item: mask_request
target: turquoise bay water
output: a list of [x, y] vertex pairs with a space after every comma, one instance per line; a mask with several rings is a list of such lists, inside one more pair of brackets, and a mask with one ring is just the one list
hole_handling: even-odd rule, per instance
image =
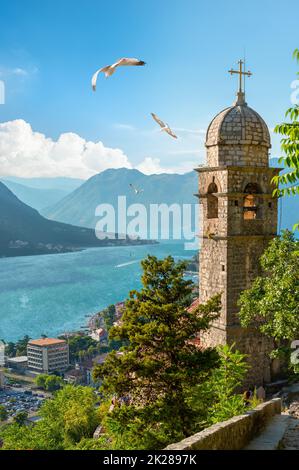
[[110, 304], [125, 299], [131, 289], [139, 288], [141, 271], [140, 262], [149, 253], [161, 258], [170, 254], [176, 258], [191, 258], [194, 252], [184, 250], [184, 245], [180, 243], [168, 242], [155, 245], [132, 247], [119, 247], [95, 248], [73, 253], [0, 259], [0, 338], [6, 341], [18, 339], [26, 334], [33, 338], [41, 335], [54, 336], [63, 332], [77, 329], [86, 324], [86, 316], [95, 313]]

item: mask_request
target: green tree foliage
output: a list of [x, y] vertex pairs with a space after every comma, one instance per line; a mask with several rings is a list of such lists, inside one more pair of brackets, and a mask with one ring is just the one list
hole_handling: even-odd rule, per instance
[[95, 406], [96, 398], [92, 389], [88, 387], [79, 386], [75, 387], [69, 385], [58, 391], [53, 400], [47, 400], [42, 407], [40, 414], [43, 419], [42, 421], [52, 427], [53, 431], [60, 429], [63, 439], [60, 440], [73, 443], [78, 442], [85, 437], [90, 437], [98, 424], [98, 419]]
[[98, 348], [98, 343], [89, 336], [85, 335], [77, 335], [69, 338], [68, 339], [70, 357], [70, 361], [73, 362], [85, 359], [83, 358], [91, 357], [97, 352]]
[[34, 425], [25, 427], [22, 423], [16, 423], [8, 426], [2, 431], [0, 436], [4, 442], [3, 449], [8, 450], [20, 449], [29, 450], [61, 450], [75, 447], [83, 439], [90, 439], [99, 422], [99, 418], [97, 410], [95, 406], [97, 399], [92, 389], [88, 387], [75, 386], [67, 385], [56, 393], [54, 398], [44, 402], [39, 413], [42, 419]]
[[5, 407], [2, 405], [0, 405], [0, 422], [3, 421], [4, 421], [8, 418], [8, 414]]
[[35, 382], [38, 387], [51, 392], [55, 391], [61, 388], [63, 384], [63, 382], [62, 378], [55, 375], [54, 375], [41, 374], [36, 377]]
[[16, 423], [8, 425], [0, 431], [0, 438], [3, 442], [2, 450], [27, 450], [40, 449], [37, 447], [38, 437], [32, 432], [33, 428], [29, 426], [20, 425]]
[[[197, 411], [197, 415], [201, 417], [199, 424], [207, 426], [226, 420], [236, 415], [243, 414], [247, 408], [242, 395], [235, 392], [242, 385], [248, 369], [248, 365], [245, 360], [245, 356], [234, 349], [234, 345], [224, 345], [217, 348], [219, 356], [219, 363], [217, 367], [213, 369], [209, 378], [201, 384], [192, 389], [192, 393], [190, 399], [192, 404], [192, 408]], [[205, 415], [205, 421], [202, 420]]]
[[114, 305], [110, 305], [102, 311], [100, 315], [103, 320], [105, 329], [109, 334], [110, 329], [112, 328], [113, 324], [115, 321], [115, 307]]
[[6, 344], [5, 349], [5, 354], [9, 357], [22, 356], [27, 355], [27, 346], [30, 339], [29, 335], [25, 335], [22, 339], [18, 340], [16, 343], [10, 342]]
[[[277, 186], [274, 192], [277, 196], [292, 195], [299, 194], [299, 106], [298, 103], [287, 110], [285, 116], [291, 121], [285, 122], [275, 127], [274, 131], [282, 135], [281, 144], [281, 148], [284, 154], [280, 159], [279, 162], [284, 164], [287, 171], [280, 175], [274, 177], [273, 181]], [[293, 56], [299, 64], [299, 49], [295, 49]], [[299, 223], [294, 227], [299, 228]], [[283, 187], [279, 187], [279, 185], [283, 185]], [[299, 72], [297, 74], [299, 77]]]
[[16, 424], [20, 426], [24, 425], [28, 417], [28, 413], [25, 411], [19, 411], [15, 416], [13, 420]]
[[261, 264], [263, 272], [263, 277], [256, 278], [251, 288], [242, 293], [239, 300], [241, 325], [245, 327], [250, 326], [258, 328], [265, 335], [274, 339], [277, 348], [284, 345], [286, 339], [289, 345], [293, 339], [299, 339], [299, 242], [294, 240], [292, 232], [286, 231], [283, 235], [272, 240], [261, 258]]
[[192, 341], [196, 333], [207, 330], [214, 319], [220, 314], [220, 295], [216, 296], [208, 302], [191, 311], [187, 309], [192, 300], [192, 282], [184, 279], [185, 262], [176, 263], [171, 256], [161, 260], [149, 255], [142, 263], [143, 272], [142, 279], [143, 288], [139, 291], [132, 291], [126, 303], [121, 326], [112, 327], [110, 331], [111, 338], [127, 341], [128, 345], [121, 348], [121, 353], [114, 352], [110, 353], [104, 364], [95, 368], [94, 375], [97, 380], [103, 380], [102, 392], [108, 396], [116, 396], [118, 400], [126, 405], [115, 408], [112, 415], [107, 421], [107, 426], [116, 438], [115, 445], [119, 448], [145, 448], [162, 446], [169, 441], [179, 439], [193, 432], [194, 414], [186, 399], [190, 387], [202, 381], [217, 359], [217, 354], [211, 349], [199, 350]]
[[38, 387], [45, 390], [46, 388], [46, 384], [45, 386], [46, 380], [46, 378], [49, 376], [46, 374], [40, 374], [35, 378], [35, 382], [37, 386]]
[[27, 335], [26, 334], [23, 338], [16, 343], [16, 355], [19, 356], [27, 355], [27, 345], [31, 338]]
[[7, 357], [15, 357], [16, 355], [16, 344], [12, 342], [10, 342], [5, 345], [5, 353]]
[[99, 439], [95, 439], [91, 438], [87, 439], [87, 438], [82, 439], [75, 447], [69, 449], [72, 450], [110, 450], [111, 448], [111, 444], [110, 440], [104, 437], [100, 437]]

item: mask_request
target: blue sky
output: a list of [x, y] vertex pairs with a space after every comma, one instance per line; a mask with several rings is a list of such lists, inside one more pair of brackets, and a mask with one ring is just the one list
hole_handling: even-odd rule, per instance
[[[237, 79], [226, 73], [246, 51], [247, 65], [253, 73], [246, 86], [248, 104], [261, 114], [271, 129], [283, 118], [286, 108], [290, 106], [290, 84], [295, 78], [297, 67], [291, 56], [293, 50], [298, 46], [299, 1], [287, 0], [280, 4], [269, 0], [236, 1], [168, 0], [59, 0], [15, 0], [1, 3], [0, 60], [0, 79], [5, 82], [6, 104], [0, 106], [0, 122], [23, 120], [36, 132], [44, 134], [44, 142], [38, 144], [49, 153], [60, 135], [71, 132], [81, 137], [84, 142], [102, 142], [104, 148], [112, 149], [100, 170], [109, 164], [109, 155], [114, 159], [114, 150], [119, 148], [129, 165], [137, 166], [147, 158], [145, 165], [186, 170], [204, 159], [204, 131], [215, 114], [232, 103], [237, 87]], [[147, 62], [146, 67], [120, 69], [109, 80], [100, 75], [96, 94], [91, 91], [90, 78], [97, 68], [111, 63], [123, 56], [140, 58]], [[69, 155], [67, 166], [59, 152], [63, 146], [55, 149], [56, 165], [48, 165], [45, 175], [57, 176], [60, 166], [62, 175], [78, 176], [81, 166], [76, 163], [72, 166]], [[43, 175], [42, 167], [29, 158], [27, 172], [18, 162], [18, 167], [7, 163], [0, 173], [19, 172], [18, 176]], [[180, 137], [178, 141], [158, 132], [149, 112], [155, 112], [175, 129]], [[97, 155], [93, 147], [89, 172], [96, 172], [95, 161]], [[15, 139], [19, 131], [5, 126], [4, 132], [11, 132]], [[279, 150], [277, 137], [272, 152], [275, 157]], [[28, 129], [22, 128], [22, 139], [28, 140]], [[9, 149], [12, 160], [17, 152]], [[90, 175], [82, 171], [82, 178]], [[9, 146], [11, 142], [5, 134]]]

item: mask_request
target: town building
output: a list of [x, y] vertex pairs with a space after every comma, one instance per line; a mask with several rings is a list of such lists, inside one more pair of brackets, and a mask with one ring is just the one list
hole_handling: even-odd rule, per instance
[[22, 373], [23, 372], [27, 369], [28, 361], [28, 360], [27, 356], [19, 356], [10, 358], [8, 356], [6, 363], [7, 363], [7, 367], [15, 370]]
[[108, 335], [106, 330], [103, 328], [97, 328], [92, 331], [91, 332], [89, 336], [94, 340], [98, 342], [102, 341], [107, 340]]
[[86, 376], [86, 372], [84, 367], [82, 367], [78, 364], [76, 364], [75, 367], [70, 370], [67, 371], [64, 375], [64, 379], [67, 383], [75, 385], [84, 385], [87, 383]]
[[2, 389], [3, 388], [5, 383], [4, 374], [3, 370], [0, 369], [0, 389]]
[[64, 372], [69, 366], [69, 348], [67, 342], [64, 340], [49, 338], [41, 338], [43, 339], [30, 340], [27, 347], [28, 369], [37, 373]]
[[277, 233], [277, 199], [272, 195], [274, 187], [271, 181], [280, 169], [269, 167], [270, 134], [267, 125], [259, 114], [246, 104], [243, 84], [244, 76], [252, 73], [243, 71], [243, 62], [239, 60], [239, 70], [229, 71], [239, 75], [239, 89], [235, 103], [217, 114], [208, 127], [205, 144], [207, 155], [206, 165], [197, 169], [199, 176], [199, 195], [202, 233], [199, 234], [201, 240], [199, 278], [199, 302], [205, 302], [216, 294], [221, 293], [222, 299], [222, 308], [220, 317], [214, 323], [209, 332], [200, 338], [202, 346], [213, 346], [226, 343], [230, 344], [235, 343], [237, 349], [246, 354], [251, 367], [248, 376], [248, 383], [258, 386], [270, 380], [270, 359], [268, 354], [271, 349], [271, 341], [258, 333], [256, 329], [242, 329], [238, 316], [238, 299], [242, 291], [250, 287], [253, 281], [260, 273], [259, 259], [270, 241]]
[[5, 344], [4, 342], [0, 340], [0, 367], [3, 367], [5, 364]]

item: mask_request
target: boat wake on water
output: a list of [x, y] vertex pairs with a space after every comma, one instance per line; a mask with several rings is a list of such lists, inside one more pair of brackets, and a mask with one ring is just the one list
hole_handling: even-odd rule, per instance
[[115, 267], [118, 268], [124, 267], [130, 265], [135, 264], [140, 262], [142, 260], [133, 260], [135, 261], [131, 261], [116, 265]]

